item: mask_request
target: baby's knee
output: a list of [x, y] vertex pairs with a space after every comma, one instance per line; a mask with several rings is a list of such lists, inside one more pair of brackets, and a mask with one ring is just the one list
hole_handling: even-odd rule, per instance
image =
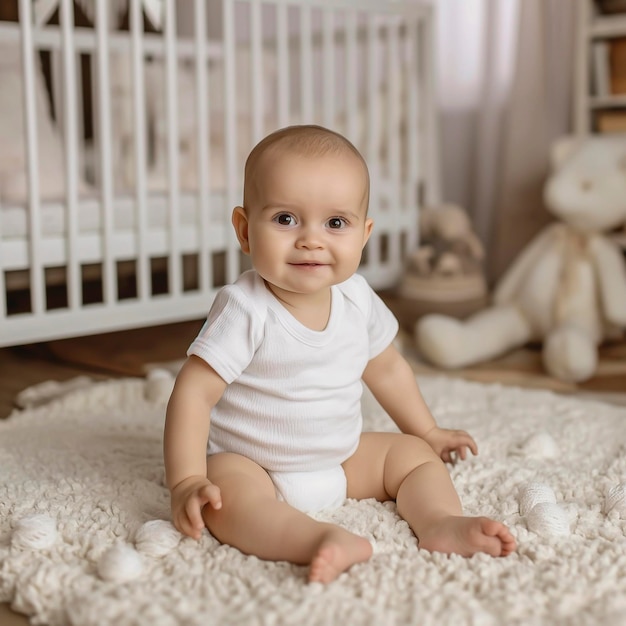
[[439, 458], [430, 445], [423, 439], [417, 436], [408, 434], [402, 434], [396, 450], [393, 452], [405, 458], [415, 460], [419, 464]]
[[390, 448], [385, 463], [385, 489], [390, 496], [395, 498], [398, 489], [407, 476], [419, 467], [430, 462], [441, 463], [441, 460], [428, 443], [424, 440], [416, 436], [405, 434], [401, 434]]

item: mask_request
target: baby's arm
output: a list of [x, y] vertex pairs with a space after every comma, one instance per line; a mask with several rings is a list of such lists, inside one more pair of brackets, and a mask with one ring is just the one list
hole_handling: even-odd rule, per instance
[[403, 433], [412, 434], [425, 439], [445, 462], [454, 462], [453, 451], [462, 459], [466, 459], [468, 447], [473, 454], [477, 454], [477, 446], [472, 437], [464, 431], [443, 429], [438, 427], [421, 393], [413, 371], [408, 363], [392, 344], [381, 353], [370, 361], [363, 375], [363, 380], [381, 405]]
[[221, 497], [219, 489], [206, 478], [206, 449], [209, 431], [210, 413], [224, 391], [226, 383], [207, 363], [192, 355], [184, 364], [176, 379], [176, 383], [168, 404], [164, 435], [164, 456], [167, 485], [171, 493], [173, 522], [177, 529], [187, 535], [198, 538], [204, 525], [201, 513], [203, 506], [209, 503], [216, 509], [221, 507]]

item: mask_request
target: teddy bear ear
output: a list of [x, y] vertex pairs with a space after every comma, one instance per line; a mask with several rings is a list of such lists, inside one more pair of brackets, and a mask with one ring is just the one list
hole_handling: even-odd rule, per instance
[[563, 164], [578, 148], [584, 141], [583, 136], [572, 135], [568, 136], [565, 136], [555, 141], [551, 148], [551, 164], [553, 171], [555, 171], [560, 168]]

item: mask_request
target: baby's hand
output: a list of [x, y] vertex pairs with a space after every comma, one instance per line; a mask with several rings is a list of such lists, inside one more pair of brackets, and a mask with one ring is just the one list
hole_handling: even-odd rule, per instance
[[206, 477], [192, 476], [182, 481], [171, 490], [171, 503], [173, 522], [174, 526], [182, 533], [196, 539], [200, 538], [201, 532], [205, 525], [201, 513], [204, 506], [209, 504], [215, 509], [220, 509], [222, 505], [220, 488], [212, 483]]
[[434, 427], [423, 437], [444, 462], [454, 464], [458, 458], [465, 460], [467, 456], [467, 448], [471, 451], [473, 455], [477, 455], [478, 451], [476, 442], [467, 432], [460, 430], [453, 430]]

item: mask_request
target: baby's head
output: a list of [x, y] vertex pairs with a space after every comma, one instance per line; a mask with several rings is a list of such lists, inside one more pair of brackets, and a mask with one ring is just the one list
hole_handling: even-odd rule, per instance
[[243, 252], [251, 256], [254, 267], [276, 294], [280, 290], [301, 293], [312, 293], [346, 280], [357, 270], [362, 250], [371, 232], [372, 221], [367, 215], [369, 195], [369, 175], [365, 161], [358, 151], [347, 139], [335, 132], [318, 126], [289, 126], [270, 134], [253, 149], [246, 162], [243, 206], [233, 209], [233, 223]]
[[[273, 132], [260, 141], [249, 154], [245, 165], [243, 206], [248, 210], [255, 205], [264, 182], [267, 182], [267, 169], [280, 169], [281, 157], [296, 157], [308, 161], [312, 167], [315, 161], [330, 156], [359, 164], [362, 169], [363, 178], [362, 182], [363, 204], [366, 214], [369, 200], [369, 173], [365, 160], [353, 144], [339, 133], [317, 125], [301, 125], [286, 127]], [[275, 173], [280, 177], [281, 171]]]

